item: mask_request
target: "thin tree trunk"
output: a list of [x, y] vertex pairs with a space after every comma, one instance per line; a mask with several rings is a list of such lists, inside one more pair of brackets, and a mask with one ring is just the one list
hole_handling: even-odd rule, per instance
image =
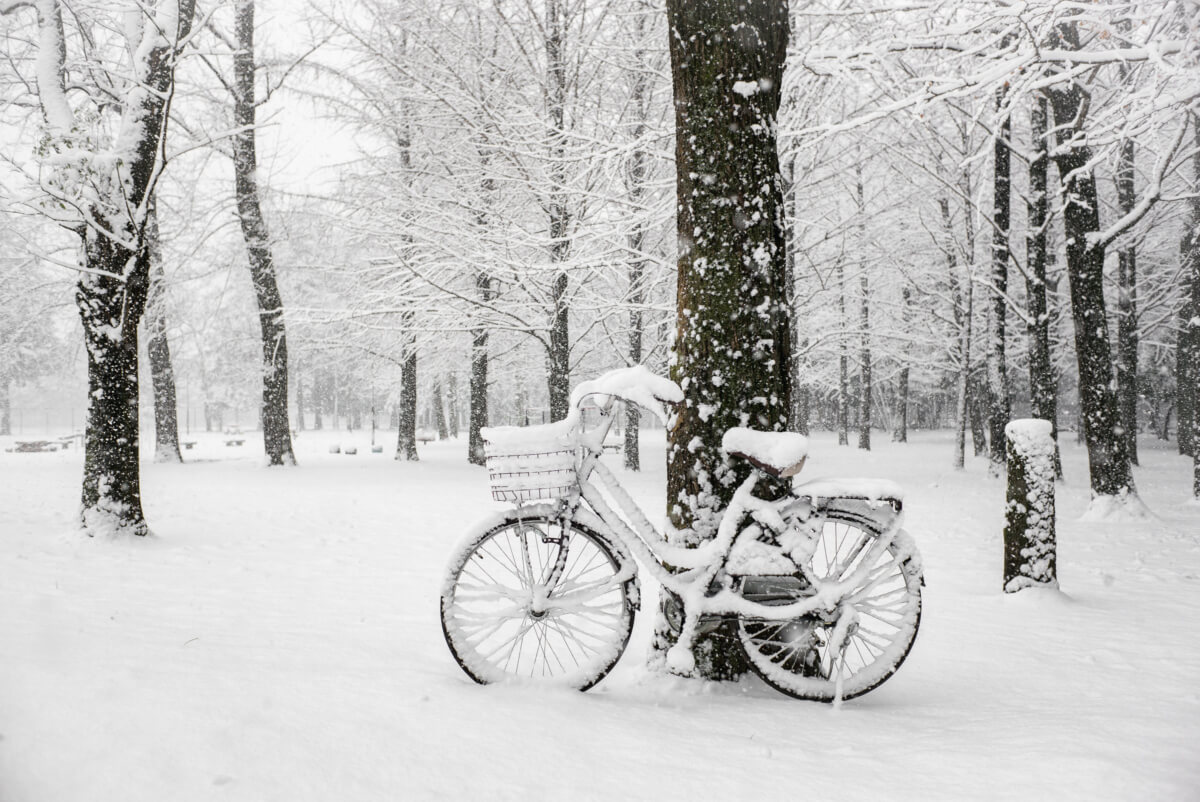
[[397, 448], [395, 456], [395, 460], [418, 461], [416, 433], [417, 413], [417, 354], [414, 340], [411, 335], [405, 335], [407, 340], [404, 351], [400, 398], [399, 403]]
[[[893, 442], [907, 443], [909, 408], [909, 393], [910, 369], [907, 363], [907, 346], [900, 359], [904, 360], [899, 373], [897, 389], [897, 418], [893, 432]], [[906, 285], [901, 290], [902, 300], [901, 313], [903, 326], [906, 333], [911, 312], [912, 295], [911, 288]]]
[[[872, 386], [871, 382], [872, 360], [870, 337], [870, 292], [866, 261], [864, 257], [859, 259], [861, 304], [860, 309], [860, 384], [858, 449], [871, 450], [871, 418]], [[857, 203], [859, 216], [860, 250], [865, 246], [865, 203], [861, 159], [855, 163]]]
[[[1121, 426], [1127, 441], [1126, 445], [1131, 463], [1137, 466], [1138, 396], [1138, 348], [1136, 247], [1131, 236], [1128, 242], [1118, 253], [1118, 279], [1116, 367]], [[1119, 209], [1122, 216], [1133, 211], [1136, 200], [1134, 181], [1134, 161], [1135, 147], [1132, 138], [1122, 141], [1116, 179]]]
[[[1011, 120], [1007, 114], [1001, 122], [994, 144], [993, 156], [994, 178], [992, 257], [992, 296], [988, 319], [987, 384], [990, 451], [989, 456], [989, 475], [997, 477], [1003, 475], [1006, 458], [1005, 428], [1011, 417], [1006, 359], [1006, 327], [1010, 221], [1011, 213], [1011, 154], [1010, 150]], [[1002, 108], [1006, 89], [997, 91], [996, 103], [998, 111]]]
[[[487, 426], [489, 418], [488, 401], [488, 382], [489, 354], [488, 349], [489, 333], [486, 328], [479, 328], [472, 331], [471, 371], [469, 384], [470, 400], [468, 435], [468, 461], [472, 464], [485, 465], [484, 443], [481, 432], [482, 428]], [[485, 303], [491, 300], [491, 278], [486, 272], [479, 272], [476, 277], [476, 286], [479, 297]]]
[[261, 209], [257, 179], [255, 73], [254, 54], [255, 0], [237, 0], [235, 26], [238, 48], [234, 56], [235, 107], [234, 122], [239, 131], [233, 138], [235, 180], [239, 220], [247, 250], [262, 336], [263, 380], [261, 411], [264, 443], [269, 465], [295, 465], [288, 411], [288, 354], [282, 301], [276, 277], [268, 230]]
[[975, 456], [989, 456], [987, 422], [987, 390], [985, 382], [978, 373], [973, 373], [970, 379], [970, 413], [973, 448]]
[[[1092, 154], [1082, 131], [1076, 128], [1088, 98], [1082, 84], [1074, 83], [1049, 91], [1056, 127], [1058, 145], [1054, 157], [1063, 188], [1063, 215], [1079, 377], [1079, 393], [1089, 460], [1090, 484], [1094, 496], [1124, 497], [1136, 495], [1126, 438], [1119, 434], [1119, 420], [1103, 284], [1105, 245], [1092, 239], [1100, 230], [1098, 194], [1090, 163]], [[1079, 49], [1079, 37], [1074, 21], [1059, 25], [1060, 38], [1065, 49]]]
[[182, 462], [178, 431], [178, 420], [176, 387], [169, 345], [167, 336], [165, 275], [162, 260], [155, 200], [151, 198], [148, 203], [145, 236], [150, 265], [150, 282], [146, 311], [147, 343], [153, 390], [156, 438], [155, 462]]
[[957, 381], [955, 450], [954, 467], [961, 470], [965, 468], [965, 444], [969, 413], [969, 392], [971, 325], [973, 313], [973, 290], [969, 275], [964, 289], [958, 280], [957, 269], [957, 260], [954, 247], [953, 227], [948, 198], [942, 197], [939, 202], [945, 236], [945, 248], [948, 282], [950, 286], [953, 307], [952, 316], [957, 329], [958, 373]]
[[439, 441], [449, 439], [449, 431], [443, 395], [441, 381], [439, 380], [434, 385], [432, 392], [432, 398], [431, 402], [434, 408], [435, 424], [437, 429]]
[[448, 379], [447, 397], [449, 432], [451, 438], [457, 439], [459, 435], [460, 417], [458, 383], [457, 372], [451, 372]]
[[1050, 331], [1051, 319], [1047, 294], [1047, 235], [1049, 200], [1047, 195], [1049, 158], [1046, 138], [1048, 113], [1045, 97], [1036, 96], [1031, 111], [1031, 141], [1033, 157], [1029, 166], [1030, 191], [1027, 206], [1028, 224], [1026, 293], [1027, 297], [1031, 410], [1033, 417], [1050, 421], [1055, 445], [1054, 452], [1055, 474], [1058, 479], [1062, 478], [1061, 458], [1058, 444], [1057, 387], [1051, 360]]
[[839, 314], [843, 334], [839, 339], [839, 380], [837, 402], [838, 445], [848, 445], [849, 439], [849, 362], [847, 334], [849, 327], [846, 309], [845, 271], [843, 261], [839, 257], [836, 266]]
[[10, 392], [11, 380], [3, 368], [0, 368], [0, 436], [9, 436], [12, 434], [11, 422], [11, 397]]
[[789, 426], [790, 431], [809, 435], [810, 396], [805, 377], [807, 338], [802, 339], [797, 311], [796, 284], [796, 225], [797, 183], [795, 179], [797, 167], [796, 156], [793, 154], [784, 187], [785, 209], [785, 225], [787, 234], [786, 273], [787, 306], [792, 316], [793, 324], [790, 328], [792, 358], [789, 366], [792, 391], [792, 405]]
[[[627, 173], [627, 187], [631, 206], [637, 216], [628, 238], [631, 260], [629, 267], [629, 324], [629, 365], [640, 365], [643, 358], [643, 307], [645, 303], [645, 263], [643, 255], [646, 234], [641, 211], [645, 202], [649, 163], [643, 141], [648, 132], [649, 104], [648, 92], [649, 74], [646, 63], [646, 51], [641, 45], [645, 38], [647, 14], [643, 12], [636, 19], [636, 38], [639, 46], [635, 53], [635, 70], [630, 101], [634, 113], [633, 146]], [[628, 402], [625, 406], [624, 465], [628, 470], [640, 471], [640, 407]]]
[[[566, 34], [566, 10], [563, 0], [546, 0], [545, 46], [547, 59], [547, 100], [550, 119], [550, 192], [548, 205], [551, 263], [558, 265], [565, 263], [570, 251], [569, 227], [571, 217], [567, 198], [565, 109], [567, 93], [567, 76], [564, 54]], [[547, 357], [550, 416], [552, 421], [562, 420], [568, 415], [570, 393], [569, 280], [564, 268], [554, 276], [552, 290], [552, 305]]]
[[299, 370], [299, 364], [293, 366], [291, 374], [295, 379], [296, 425], [297, 432], [305, 431], [306, 427], [305, 414], [305, 396], [302, 376]]
[[[722, 511], [750, 467], [742, 462], [727, 462], [719, 447], [726, 429], [740, 424], [777, 432], [787, 428], [790, 406], [788, 310], [786, 299], [786, 244], [782, 224], [782, 189], [775, 128], [788, 35], [787, 4], [772, 0], [667, 0], [675, 106], [678, 256], [677, 329], [672, 377], [684, 387], [685, 403], [673, 419], [668, 442], [668, 512], [674, 529], [687, 544], [713, 538]], [[697, 674], [714, 680], [734, 677], [744, 669], [744, 654], [727, 624], [698, 639], [691, 650]], [[655, 648], [659, 654], [678, 634], [669, 625], [657, 633]], [[674, 670], [686, 670], [686, 664], [673, 662]]]

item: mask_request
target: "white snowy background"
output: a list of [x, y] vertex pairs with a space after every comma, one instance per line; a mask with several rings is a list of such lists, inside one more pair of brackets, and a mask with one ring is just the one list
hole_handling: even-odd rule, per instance
[[[613, 673], [589, 693], [475, 685], [459, 670], [442, 641], [437, 614], [439, 581], [453, 544], [472, 521], [493, 511], [484, 470], [467, 465], [463, 440], [424, 445], [418, 464], [370, 453], [368, 434], [305, 432], [297, 441], [299, 469], [265, 471], [256, 437], [239, 449], [203, 433], [185, 465], [143, 464], [144, 497], [155, 536], [111, 542], [81, 538], [75, 526], [81, 455], [0, 453], [0, 796], [3, 802], [247, 800], [858, 799], [1059, 799], [1189, 800], [1200, 792], [1200, 506], [1189, 505], [1188, 461], [1153, 439], [1143, 439], [1137, 485], [1154, 515], [1142, 521], [1080, 522], [1088, 501], [1085, 454], [1067, 433], [1063, 438], [1067, 483], [1058, 485], [1060, 592], [1001, 593], [1003, 482], [986, 478], [983, 458], [952, 471], [950, 433], [917, 433], [909, 446], [880, 442], [871, 453], [837, 447], [830, 433], [817, 433], [803, 479], [832, 474], [893, 478], [905, 485], [907, 524], [924, 554], [928, 583], [921, 631], [909, 660], [885, 686], [840, 708], [786, 699], [753, 679], [717, 686], [652, 674], [645, 666], [651, 617], [643, 608], [628, 651]], [[665, 506], [662, 434], [645, 433], [643, 474], [619, 474], [656, 520]], [[356, 456], [328, 453], [332, 442], [360, 447]]]

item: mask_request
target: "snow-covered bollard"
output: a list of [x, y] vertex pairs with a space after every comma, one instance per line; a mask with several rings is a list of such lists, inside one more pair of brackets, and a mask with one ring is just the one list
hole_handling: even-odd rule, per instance
[[1050, 421], [1040, 419], [1022, 419], [1009, 422], [1005, 428], [1007, 447], [1007, 499], [1004, 535], [1004, 591], [1011, 593], [1032, 586], [1057, 587], [1056, 568], [1054, 440]]

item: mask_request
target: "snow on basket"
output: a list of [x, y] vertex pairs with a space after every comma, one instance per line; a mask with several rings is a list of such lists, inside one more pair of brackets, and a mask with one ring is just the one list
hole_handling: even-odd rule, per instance
[[481, 432], [484, 439], [485, 454], [493, 500], [505, 502], [517, 502], [560, 499], [568, 496], [577, 488], [576, 469], [576, 447], [572, 434], [572, 427], [566, 420], [558, 423], [528, 427], [485, 427]]

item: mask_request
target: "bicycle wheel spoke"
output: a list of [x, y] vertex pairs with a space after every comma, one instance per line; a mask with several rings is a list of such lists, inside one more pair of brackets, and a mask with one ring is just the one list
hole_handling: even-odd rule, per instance
[[835, 626], [820, 622], [820, 615], [780, 620], [739, 618], [738, 630], [752, 669], [777, 690], [803, 698], [832, 701], [840, 685], [842, 698], [852, 698], [870, 690], [891, 676], [909, 651], [919, 623], [920, 603], [919, 577], [906, 573], [900, 565], [912, 555], [912, 546], [881, 530], [876, 530], [840, 513], [830, 513], [817, 530], [809, 559], [799, 578], [806, 580], [771, 605], [790, 605], [817, 591], [835, 592], [839, 606], [854, 608], [859, 620], [851, 635], [839, 634], [840, 643], [832, 642]]

